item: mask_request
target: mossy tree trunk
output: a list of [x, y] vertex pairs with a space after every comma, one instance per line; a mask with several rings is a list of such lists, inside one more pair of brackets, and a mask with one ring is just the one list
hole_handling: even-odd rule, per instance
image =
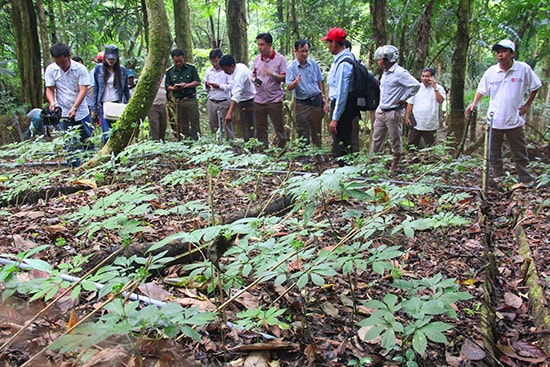
[[37, 19], [32, 0], [12, 0], [12, 21], [16, 43], [18, 67], [21, 81], [21, 94], [23, 103], [27, 104], [33, 107], [38, 107], [42, 105], [42, 71], [40, 46], [38, 38]]
[[168, 64], [168, 57], [172, 43], [165, 6], [163, 0], [145, 0], [148, 19], [148, 36], [149, 42], [147, 58], [136, 89], [123, 114], [113, 127], [111, 137], [95, 158], [87, 162], [83, 167], [88, 168], [95, 166], [99, 160], [108, 159], [113, 154], [117, 154], [124, 150], [132, 138], [138, 134], [140, 123], [146, 116], [151, 106]]
[[193, 61], [193, 47], [191, 27], [189, 0], [173, 0], [174, 16], [174, 21], [175, 39], [177, 47], [182, 49], [185, 54], [185, 62], [192, 63]]
[[43, 62], [42, 66], [44, 70], [52, 61], [50, 53], [49, 54], [50, 44], [48, 34], [48, 30], [47, 26], [45, 9], [44, 8], [44, 4], [43, 0], [36, 0], [36, 7], [38, 12], [38, 16], [40, 28], [40, 38], [42, 53], [42, 62]]
[[229, 42], [230, 53], [234, 56], [237, 62], [248, 64], [248, 50], [247, 29], [246, 0], [226, 0], [226, 9], [227, 31]]

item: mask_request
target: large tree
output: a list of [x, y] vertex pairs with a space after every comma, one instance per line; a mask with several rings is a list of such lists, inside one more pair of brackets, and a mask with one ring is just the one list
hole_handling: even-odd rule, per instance
[[173, 0], [174, 14], [174, 21], [175, 39], [177, 47], [182, 49], [185, 54], [185, 61], [191, 63], [193, 62], [193, 47], [191, 26], [190, 19], [190, 9], [188, 0]]
[[12, 0], [12, 22], [14, 30], [17, 52], [18, 69], [21, 80], [21, 90], [22, 102], [30, 105], [34, 107], [38, 107], [42, 105], [42, 90], [41, 75], [42, 69], [41, 62], [40, 46], [38, 38], [37, 23], [37, 19], [32, 0]]
[[455, 48], [452, 59], [452, 64], [451, 73], [452, 77], [451, 82], [451, 108], [450, 115], [449, 132], [454, 138], [456, 142], [460, 141], [465, 133], [466, 122], [464, 113], [465, 109], [464, 94], [466, 71], [468, 53], [469, 35], [470, 7], [470, 0], [459, 0], [459, 4], [457, 10], [457, 29], [455, 37]]
[[237, 62], [248, 63], [247, 25], [246, 6], [246, 0], [226, 0], [226, 8], [227, 30], [230, 52], [235, 58]]
[[139, 122], [144, 119], [151, 106], [158, 89], [168, 63], [168, 57], [172, 43], [166, 11], [163, 0], [145, 0], [148, 20], [148, 36], [149, 42], [148, 53], [140, 79], [135, 91], [120, 119], [114, 125], [111, 136], [99, 153], [99, 156], [86, 163], [85, 167], [91, 167], [95, 165], [98, 159], [120, 153], [139, 132]]

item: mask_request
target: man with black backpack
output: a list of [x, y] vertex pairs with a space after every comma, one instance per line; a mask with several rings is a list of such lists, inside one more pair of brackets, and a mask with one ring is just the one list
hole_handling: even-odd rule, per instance
[[337, 162], [340, 166], [344, 166], [345, 162], [342, 157], [353, 152], [352, 134], [353, 130], [353, 120], [360, 114], [356, 99], [349, 97], [353, 84], [353, 65], [348, 62], [343, 62], [344, 59], [349, 59], [356, 60], [351, 51], [345, 47], [347, 34], [343, 28], [332, 28], [320, 41], [326, 41], [329, 50], [334, 56], [334, 61], [328, 77], [329, 91], [330, 114], [331, 118], [330, 125], [330, 131], [333, 136], [333, 141], [332, 152]]
[[415, 95], [420, 87], [420, 83], [406, 70], [397, 64], [399, 53], [398, 49], [392, 45], [386, 45], [378, 48], [375, 52], [374, 56], [380, 69], [384, 70], [380, 85], [380, 104], [376, 111], [372, 138], [371, 153], [383, 153], [385, 149], [386, 138], [389, 134], [391, 141], [391, 150], [393, 157], [390, 170], [396, 170], [402, 153], [402, 132], [405, 108], [407, 99]]

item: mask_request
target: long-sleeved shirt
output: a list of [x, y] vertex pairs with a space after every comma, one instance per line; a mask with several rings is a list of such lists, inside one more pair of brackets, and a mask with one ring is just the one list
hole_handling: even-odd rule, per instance
[[252, 81], [252, 74], [246, 65], [241, 63], [237, 63], [234, 71], [232, 75], [233, 82], [231, 92], [231, 99], [237, 103], [250, 100], [255, 97], [256, 91]]
[[413, 77], [407, 70], [397, 64], [393, 64], [389, 69], [384, 71], [380, 83], [380, 101], [379, 108], [384, 110], [387, 109], [392, 109], [398, 107], [400, 102], [405, 101], [416, 94], [420, 87], [420, 82]]
[[329, 95], [330, 101], [335, 100], [335, 105], [332, 117], [332, 120], [339, 121], [345, 109], [348, 96], [351, 91], [351, 87], [353, 80], [353, 65], [347, 62], [342, 62], [343, 59], [348, 58], [356, 59], [347, 47], [334, 56], [334, 61], [331, 67], [328, 78], [328, 83], [330, 88]]
[[204, 78], [205, 82], [211, 83], [218, 84], [220, 88], [212, 88], [214, 87], [207, 88], [208, 96], [209, 99], [219, 101], [224, 100], [228, 100], [230, 97], [230, 93], [232, 86], [232, 80], [231, 76], [227, 75], [221, 68], [216, 69], [213, 67], [211, 67], [206, 70]]

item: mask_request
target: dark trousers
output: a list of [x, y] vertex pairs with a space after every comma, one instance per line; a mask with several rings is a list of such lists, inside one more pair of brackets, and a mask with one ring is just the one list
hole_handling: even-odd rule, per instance
[[240, 118], [241, 132], [243, 136], [244, 141], [247, 142], [252, 138], [256, 138], [256, 125], [255, 104], [253, 99], [248, 100], [239, 102], [236, 107], [237, 107], [239, 112]]
[[198, 140], [200, 133], [200, 125], [198, 103], [197, 99], [195, 97], [189, 98], [183, 97], [185, 98], [176, 101], [176, 106], [177, 122], [176, 126], [177, 140], [180, 141], [184, 137], [190, 137], [194, 140]]
[[419, 149], [421, 140], [422, 138], [426, 147], [434, 146], [436, 134], [436, 130], [430, 131], [424, 131], [418, 130], [414, 128], [410, 128], [408, 134], [407, 138], [407, 142], [408, 146], [413, 146]]
[[[358, 116], [360, 116], [360, 112], [354, 102], [352, 98], [348, 98], [347, 100], [345, 109], [338, 122], [337, 130], [337, 134], [333, 136], [332, 153], [335, 158], [341, 157], [354, 152], [353, 145], [353, 120]], [[331, 117], [334, 110], [335, 104], [335, 100], [331, 100]], [[344, 161], [338, 160], [339, 164], [343, 165]]]
[[306, 143], [309, 144], [310, 142], [318, 147], [321, 147], [321, 139], [322, 121], [324, 114], [322, 97], [319, 95], [313, 99], [304, 101], [300, 100], [296, 100], [295, 110], [296, 120], [296, 129], [298, 137], [305, 139]]
[[510, 148], [512, 159], [515, 165], [519, 181], [524, 182], [529, 182], [533, 180], [526, 167], [529, 161], [523, 127], [519, 127], [512, 129], [492, 129], [492, 134], [490, 150], [491, 154], [490, 164], [494, 175], [496, 177], [504, 175], [503, 158], [503, 148], [504, 140], [506, 139]]
[[283, 113], [283, 105], [282, 102], [272, 103], [263, 104], [255, 103], [256, 115], [256, 137], [259, 142], [263, 143], [265, 149], [269, 147], [268, 122], [268, 115], [271, 120], [277, 136], [277, 147], [282, 148], [286, 145], [287, 139], [286, 133], [284, 128]]

